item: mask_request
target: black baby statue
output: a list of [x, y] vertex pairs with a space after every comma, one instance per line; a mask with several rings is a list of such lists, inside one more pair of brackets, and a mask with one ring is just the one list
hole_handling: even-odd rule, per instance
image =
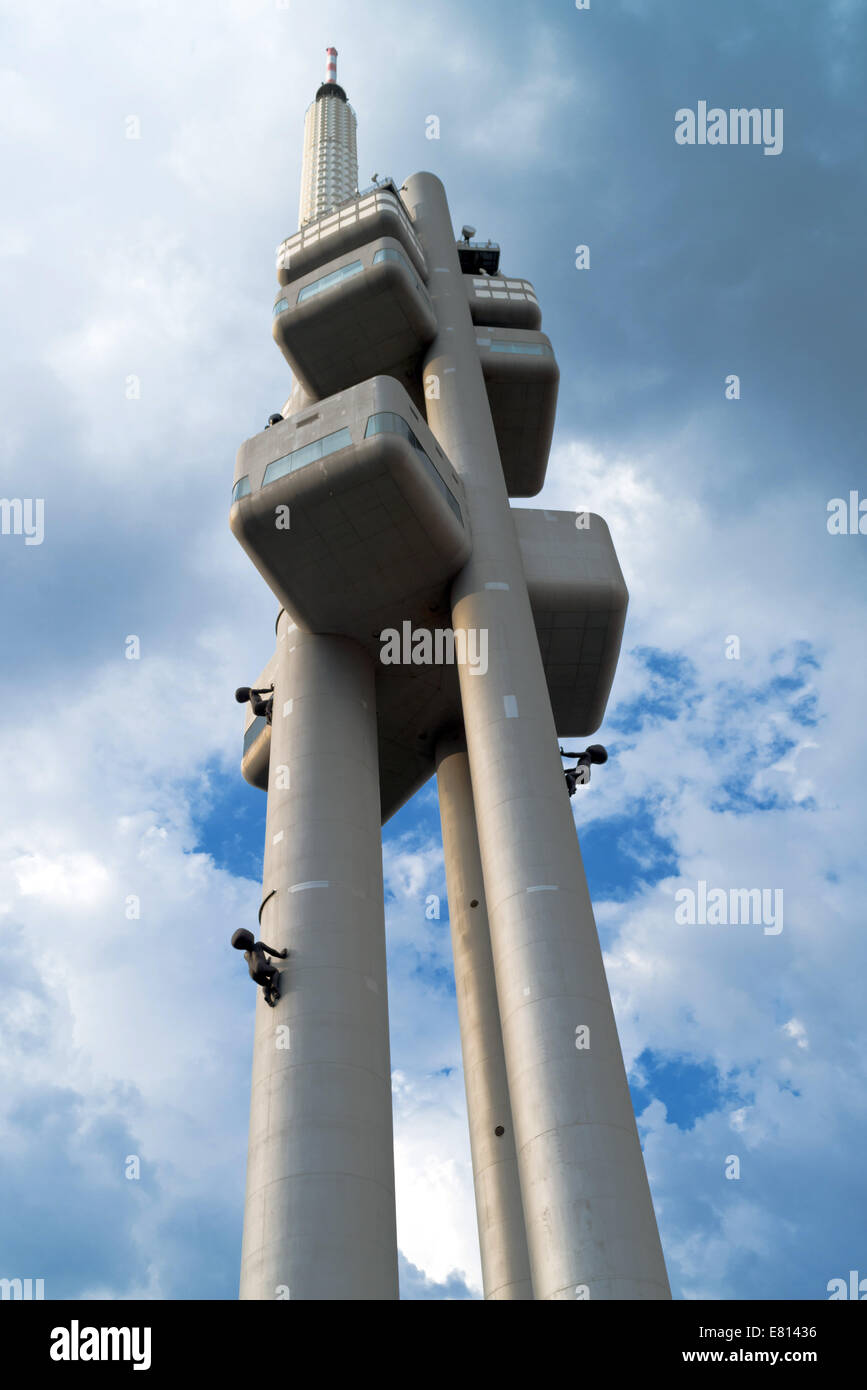
[[279, 951], [268, 946], [263, 942], [255, 940], [252, 933], [246, 929], [240, 927], [232, 934], [231, 943], [233, 947], [244, 952], [250, 975], [254, 982], [262, 987], [265, 1001], [270, 1007], [275, 1007], [279, 996], [280, 970], [267, 959], [267, 955], [277, 958], [286, 958], [289, 954], [288, 950]]
[[577, 785], [583, 785], [590, 781], [590, 769], [592, 764], [604, 764], [608, 758], [607, 750], [601, 745], [592, 745], [582, 752], [571, 752], [559, 748], [560, 757], [576, 758], [577, 762], [575, 768], [564, 770], [565, 779], [570, 799], [574, 795]]

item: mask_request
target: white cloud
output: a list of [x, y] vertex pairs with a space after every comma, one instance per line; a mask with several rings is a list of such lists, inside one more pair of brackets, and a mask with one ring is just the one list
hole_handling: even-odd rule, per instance
[[430, 1277], [440, 1283], [456, 1273], [481, 1297], [481, 1276], [462, 1075], [454, 1070], [449, 1076], [417, 1077], [414, 1081], [398, 1071], [392, 1079], [395, 1108], [395, 1171], [398, 1208], [398, 1240], [401, 1250]]

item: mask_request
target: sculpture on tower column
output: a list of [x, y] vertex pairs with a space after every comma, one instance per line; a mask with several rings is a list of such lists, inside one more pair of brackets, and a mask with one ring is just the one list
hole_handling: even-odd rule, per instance
[[[258, 689], [242, 687], [236, 690], [235, 699], [240, 704], [250, 703], [254, 715], [264, 717], [268, 725], [271, 723], [273, 708], [273, 687]], [[267, 699], [262, 699], [261, 696], [267, 696]]]
[[591, 745], [582, 752], [572, 752], [559, 748], [560, 756], [568, 758], [576, 758], [577, 762], [574, 768], [563, 770], [570, 799], [574, 794], [578, 784], [584, 785], [590, 781], [590, 769], [592, 764], [604, 764], [608, 758], [607, 750], [601, 745]]
[[249, 974], [256, 984], [262, 987], [265, 1002], [271, 1007], [275, 1007], [280, 995], [279, 985], [280, 971], [267, 957], [285, 959], [289, 953], [287, 949], [279, 950], [270, 947], [262, 941], [256, 941], [251, 931], [240, 927], [232, 934], [231, 943], [235, 949], [244, 950], [244, 957], [248, 964]]

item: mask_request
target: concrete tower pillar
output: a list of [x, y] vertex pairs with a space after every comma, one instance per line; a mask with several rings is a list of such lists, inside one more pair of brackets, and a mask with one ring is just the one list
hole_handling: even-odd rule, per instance
[[271, 946], [291, 952], [281, 967], [281, 995], [274, 1009], [257, 999], [241, 1285], [241, 1299], [390, 1300], [398, 1297], [390, 1069], [374, 671], [370, 658], [350, 639], [301, 633], [283, 612], [278, 625], [260, 938]]
[[491, 1300], [531, 1300], [533, 1295], [485, 899], [466, 746], [462, 737], [441, 740], [436, 751], [438, 792], [445, 860], [456, 987], [485, 1299]]
[[464, 663], [459, 676], [535, 1299], [668, 1299], [670, 1292], [625, 1073], [596, 928], [562, 770], [548, 693], [444, 188], [435, 176], [423, 173], [408, 179], [403, 194], [428, 258], [439, 332], [424, 358], [423, 376], [437, 378], [437, 391], [427, 390], [428, 421], [465, 485], [473, 532], [473, 554], [452, 587], [453, 627], [488, 630], [488, 670], [483, 676]]

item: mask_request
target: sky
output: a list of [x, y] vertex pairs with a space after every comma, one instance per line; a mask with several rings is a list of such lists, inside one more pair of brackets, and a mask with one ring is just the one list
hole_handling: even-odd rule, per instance
[[[270, 337], [275, 245], [296, 229], [303, 119], [331, 43], [359, 123], [360, 178], [430, 169], [444, 179], [454, 220], [500, 242], [504, 270], [534, 282], [562, 373], [557, 424], [544, 492], [524, 505], [595, 511], [607, 518], [631, 595], [622, 653], [600, 740], [611, 758], [572, 799], [674, 1297], [826, 1299], [829, 1280], [867, 1271], [867, 1223], [861, 1171], [867, 1136], [863, 999], [867, 965], [863, 715], [867, 535], [829, 533], [829, 502], [867, 494], [863, 397], [866, 6], [859, 1], [619, 0], [413, 4], [249, 0], [0, 2], [0, 223], [2, 496], [44, 501], [44, 535], [0, 534], [3, 719], [0, 723], [0, 1277], [44, 1278], [46, 1298], [236, 1298], [255, 998], [228, 939], [259, 907], [265, 797], [240, 779], [241, 714], [232, 696], [271, 656], [276, 603], [227, 528], [235, 451], [289, 395], [290, 375]], [[481, 1281], [435, 782], [431, 782], [383, 829], [401, 1296], [421, 1300], [480, 1299]], [[699, 104], [783, 110], [784, 148], [677, 144], [675, 112]], [[683, 921], [677, 905], [699, 887], [781, 893], [777, 925]], [[429, 894], [444, 904], [439, 921], [424, 916]]]

